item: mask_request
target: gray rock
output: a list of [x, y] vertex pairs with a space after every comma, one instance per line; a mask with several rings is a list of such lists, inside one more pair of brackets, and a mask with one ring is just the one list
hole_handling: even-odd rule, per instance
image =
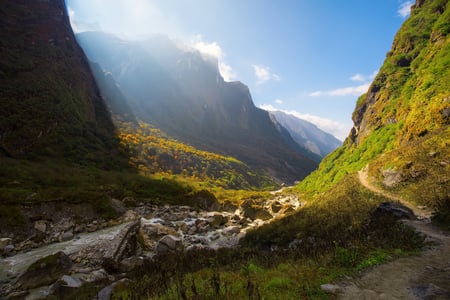
[[265, 221], [271, 219], [273, 216], [267, 211], [264, 208], [255, 206], [251, 206], [249, 207], [245, 207], [244, 210], [244, 217], [254, 220], [259, 219]]
[[104, 269], [100, 269], [92, 272], [87, 276], [85, 280], [88, 282], [95, 282], [103, 280], [108, 278], [108, 274]]
[[35, 229], [41, 232], [45, 233], [47, 229], [47, 224], [45, 220], [37, 220], [39, 221], [35, 221], [34, 226]]
[[110, 286], [107, 286], [101, 290], [100, 291], [97, 296], [97, 299], [100, 300], [110, 300], [112, 295], [113, 289], [113, 285], [108, 285]]
[[387, 187], [393, 187], [400, 183], [402, 180], [402, 173], [392, 169], [382, 170], [383, 179], [383, 184]]
[[129, 280], [124, 278], [104, 288], [98, 293], [97, 298], [99, 300], [110, 300], [114, 294], [116, 288], [122, 286], [126, 286], [130, 284], [130, 282]]
[[157, 246], [156, 244], [155, 250], [157, 254], [166, 254], [170, 252], [173, 252], [182, 248], [182, 243], [180, 239], [171, 235], [166, 235], [158, 241]]
[[224, 234], [227, 235], [239, 234], [240, 232], [240, 227], [238, 226], [232, 226], [225, 228], [223, 231]]
[[120, 268], [119, 266], [120, 271], [126, 273], [131, 271], [137, 268], [138, 267], [143, 266], [144, 262], [143, 258], [141, 257], [136, 256], [132, 256], [121, 261], [120, 264]]
[[98, 228], [97, 224], [91, 223], [92, 224], [88, 224], [86, 227], [86, 231], [89, 232], [93, 232], [98, 230]]
[[229, 219], [228, 217], [218, 213], [215, 213], [207, 216], [209, 217], [207, 218], [208, 222], [212, 227], [216, 227], [217, 228], [227, 223]]
[[399, 219], [403, 218], [412, 219], [414, 216], [413, 212], [408, 208], [399, 204], [397, 204], [389, 202], [382, 202], [377, 208], [374, 213], [375, 217], [377, 215], [390, 215], [394, 217]]
[[50, 284], [69, 272], [72, 267], [72, 261], [65, 253], [60, 251], [55, 254], [44, 257], [33, 263], [19, 278], [17, 284], [23, 289], [30, 289]]
[[0, 238], [0, 254], [6, 254], [11, 252], [12, 249], [13, 251], [15, 247], [12, 244], [12, 239], [10, 238]]
[[341, 291], [342, 291], [342, 289], [339, 285], [327, 284], [322, 284], [320, 287], [322, 291], [324, 291], [330, 293], [335, 294]]
[[72, 231], [67, 231], [60, 235], [59, 240], [62, 242], [68, 241], [73, 239], [74, 237], [74, 233], [73, 235]]
[[428, 300], [437, 299], [450, 299], [450, 291], [446, 289], [440, 287], [434, 284], [430, 283], [430, 284], [421, 285], [413, 287], [413, 291], [416, 296], [420, 299]]
[[15, 252], [15, 248], [14, 245], [12, 245], [10, 244], [3, 248], [3, 254], [9, 256], [7, 255], [11, 255]]
[[111, 198], [111, 205], [114, 210], [120, 215], [124, 214], [127, 210], [122, 202], [122, 201], [113, 198], [112, 200]]
[[61, 279], [65, 284], [67, 287], [78, 288], [82, 286], [83, 282], [78, 278], [73, 277], [68, 275], [64, 275]]

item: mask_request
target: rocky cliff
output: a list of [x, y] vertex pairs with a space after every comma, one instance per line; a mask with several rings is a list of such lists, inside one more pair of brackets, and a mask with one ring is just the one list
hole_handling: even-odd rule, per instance
[[64, 0], [19, 0], [17, 1], [3, 1], [0, 6], [0, 155], [15, 158], [58, 157], [75, 161], [98, 162], [109, 164], [116, 145], [113, 138], [114, 128], [88, 65], [86, 57], [76, 41], [70, 26]]

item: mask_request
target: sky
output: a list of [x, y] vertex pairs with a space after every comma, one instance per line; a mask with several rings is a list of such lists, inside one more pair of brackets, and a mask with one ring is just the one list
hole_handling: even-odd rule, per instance
[[246, 0], [66, 0], [74, 32], [101, 30], [129, 38], [141, 38], [157, 34], [164, 34], [218, 58], [220, 72], [226, 81], [238, 80], [249, 86], [255, 105], [267, 110], [281, 110], [311, 122], [342, 140], [347, 136], [353, 124], [351, 118], [358, 96], [366, 92], [391, 47], [395, 33], [408, 16], [413, 1], [401, 0]]

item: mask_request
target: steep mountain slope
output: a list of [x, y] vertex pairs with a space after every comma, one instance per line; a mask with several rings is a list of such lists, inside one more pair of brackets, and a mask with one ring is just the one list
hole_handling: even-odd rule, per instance
[[332, 135], [323, 131], [313, 124], [307, 121], [298, 118], [280, 111], [271, 111], [270, 114], [274, 116], [279, 123], [288, 130], [293, 139], [301, 146], [314, 153], [322, 158], [340, 146], [343, 143]]
[[407, 199], [438, 210], [450, 212], [450, 163], [449, 159], [450, 131], [450, 36], [450, 6], [447, 0], [416, 1], [409, 17], [398, 32], [392, 46], [380, 71], [366, 94], [360, 97], [353, 115], [354, 127], [344, 145], [324, 160], [316, 173], [303, 183], [300, 189], [311, 193], [325, 190], [345, 177], [347, 173], [355, 172], [368, 164], [370, 176], [377, 178], [383, 187], [400, 193]]
[[79, 162], [93, 162], [112, 167], [119, 158], [116, 152], [118, 145], [114, 138], [114, 127], [99, 92], [83, 52], [76, 42], [69, 21], [64, 1], [40, 1], [21, 0], [17, 1], [2, 1], [0, 8], [0, 155], [16, 158], [57, 157]]
[[136, 117], [145, 122], [155, 125], [172, 136], [200, 149], [235, 157], [256, 169], [270, 175], [280, 181], [291, 183], [304, 177], [316, 167], [316, 163], [307, 156], [308, 152], [297, 145], [283, 127], [273, 122], [267, 112], [255, 107], [248, 88], [240, 82], [225, 82], [219, 73], [216, 60], [210, 57], [203, 57], [197, 50], [183, 48], [166, 37], [156, 37], [143, 41], [134, 42], [124, 41], [114, 36], [99, 32], [80, 33], [77, 38], [90, 59], [100, 65], [102, 69], [110, 73], [120, 87]]

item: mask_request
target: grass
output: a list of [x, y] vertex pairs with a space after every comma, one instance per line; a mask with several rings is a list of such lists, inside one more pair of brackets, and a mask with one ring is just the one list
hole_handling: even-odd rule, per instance
[[331, 283], [345, 275], [354, 276], [361, 270], [390, 260], [396, 257], [412, 254], [422, 246], [423, 238], [416, 235], [414, 231], [389, 216], [375, 213], [375, 208], [385, 199], [359, 186], [354, 175], [348, 175], [330, 191], [323, 194], [296, 213], [279, 221], [268, 224], [257, 230], [250, 231], [237, 249], [199, 250], [157, 257], [129, 275], [131, 282], [117, 292], [113, 299], [299, 299], [329, 299], [330, 295], [320, 290], [320, 284]]

